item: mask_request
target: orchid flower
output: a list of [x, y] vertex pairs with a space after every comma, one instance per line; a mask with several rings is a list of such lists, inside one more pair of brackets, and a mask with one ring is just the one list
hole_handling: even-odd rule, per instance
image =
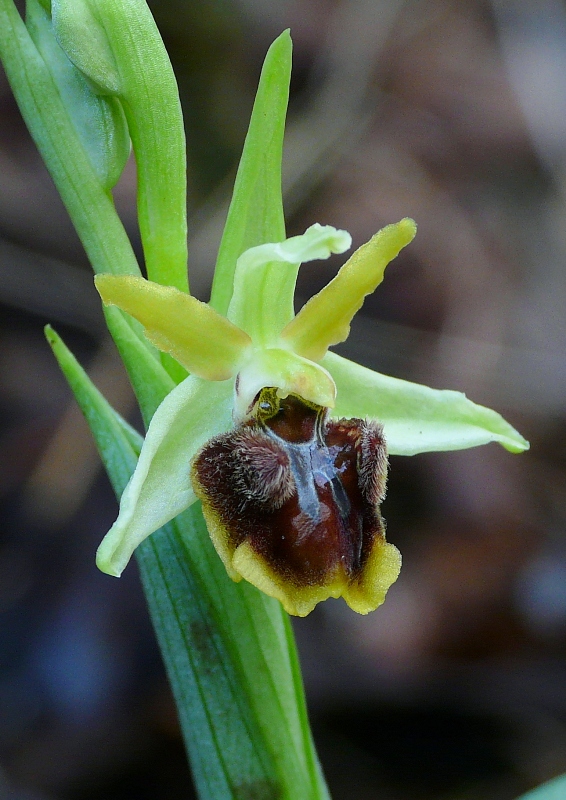
[[[303, 235], [285, 239], [281, 198], [281, 150], [290, 68], [290, 38], [283, 33], [268, 53], [220, 251], [210, 306], [189, 295], [186, 276], [185, 163], [180, 105], [170, 65], [145, 2], [28, 2], [25, 26], [9, 0], [0, 0], [3, 20], [13, 34], [2, 37], [3, 55], [26, 115], [97, 270], [97, 286], [105, 304], [117, 306], [143, 325], [149, 341], [165, 354], [162, 362], [173, 384], [152, 418], [135, 472], [122, 495], [119, 517], [99, 547], [97, 562], [102, 571], [119, 576], [140, 543], [199, 499], [213, 543], [233, 580], [245, 579], [280, 601], [289, 613], [303, 615], [328, 596], [342, 596], [354, 610], [364, 614], [378, 607], [400, 569], [400, 555], [386, 540], [379, 506], [385, 493], [387, 455], [466, 447], [496, 441], [517, 452], [527, 443], [496, 413], [475, 405], [458, 393], [434, 391], [372, 372], [327, 351], [347, 337], [352, 317], [383, 278], [384, 268], [414, 236], [417, 226], [409, 219], [387, 227], [354, 253], [331, 282], [294, 316], [294, 290], [299, 264], [346, 251], [351, 236], [330, 226], [312, 225]], [[128, 154], [130, 137], [138, 165], [140, 228], [149, 280], [142, 279], [107, 192], [119, 178]], [[147, 419], [156, 406], [148, 398], [144, 368], [154, 374], [159, 365], [147, 349], [140, 354], [136, 325], [111, 312], [106, 317], [127, 364]], [[38, 75], [30, 81], [21, 77], [22, 52]], [[72, 177], [81, 174], [80, 192]]]
[[199, 498], [214, 546], [234, 581], [244, 578], [281, 602], [289, 613], [304, 616], [328, 596], [343, 597], [353, 610], [365, 614], [379, 606], [399, 573], [401, 561], [397, 548], [386, 542], [379, 507], [385, 492], [387, 453], [408, 455], [424, 451], [457, 449], [495, 441], [516, 453], [529, 445], [498, 413], [476, 405], [457, 392], [437, 390], [381, 375], [329, 352], [329, 347], [347, 339], [353, 316], [383, 279], [385, 267], [414, 237], [417, 227], [410, 218], [385, 227], [350, 257], [332, 281], [294, 316], [293, 297], [299, 264], [346, 251], [352, 243], [349, 233], [316, 223], [302, 235], [248, 249], [238, 259], [227, 317], [183, 291], [133, 276], [98, 275], [95, 284], [105, 304], [117, 306], [140, 321], [150, 342], [176, 359], [191, 374], [166, 397], [152, 418], [136, 469], [122, 497], [119, 516], [97, 551], [97, 564], [105, 573], [120, 575], [138, 544]]
[[[386, 540], [379, 508], [386, 486], [387, 455], [462, 448], [496, 441], [515, 453], [528, 448], [527, 442], [494, 411], [475, 405], [458, 392], [440, 391], [375, 373], [328, 351], [347, 337], [351, 318], [382, 279], [385, 266], [411, 241], [416, 229], [411, 219], [388, 226], [355, 252], [330, 283], [294, 316], [293, 295], [299, 264], [348, 250], [350, 236], [329, 226], [314, 225], [303, 235], [286, 240], [281, 187], [281, 164], [293, 45], [287, 30], [269, 48], [262, 71], [217, 259], [210, 304], [200, 303], [187, 292], [185, 137], [175, 76], [146, 0], [27, 0], [24, 20], [12, 0], [0, 0], [0, 57], [20, 108], [90, 259], [106, 307], [107, 324], [125, 364], [148, 429], [145, 441], [104, 399], [56, 333], [48, 327], [46, 336], [90, 427], [115, 492], [122, 497], [118, 519], [99, 547], [98, 563], [102, 570], [119, 576], [135, 549], [145, 594], [173, 690], [199, 797], [214, 800], [253, 796], [325, 800], [329, 798], [312, 739], [289, 613], [305, 615], [323, 598], [342, 596], [354, 610], [365, 614], [379, 605], [399, 572], [400, 554]], [[130, 143], [136, 160], [139, 228], [148, 280], [143, 279], [133, 248], [114, 206], [112, 192], [128, 158]]]

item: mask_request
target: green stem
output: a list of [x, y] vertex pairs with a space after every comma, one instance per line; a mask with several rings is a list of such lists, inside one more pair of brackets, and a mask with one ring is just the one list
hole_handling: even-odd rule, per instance
[[[214, 551], [198, 506], [194, 506], [140, 546], [139, 561], [150, 609], [170, 677], [201, 800], [327, 800], [328, 794], [317, 764], [307, 720], [295, 646], [288, 619], [278, 603], [244, 582], [234, 585]], [[0, 53], [22, 113], [54, 179], [96, 272], [139, 273], [133, 252], [109, 194], [100, 184], [46, 63], [40, 55], [11, 0], [0, 0]], [[247, 150], [254, 180], [240, 179], [252, 195], [239, 197], [245, 220], [232, 211], [226, 271], [220, 285], [231, 279], [231, 265], [243, 247], [284, 234], [278, 170], [290, 64], [290, 41], [286, 35], [272, 49], [280, 60], [266, 71], [279, 85], [271, 85], [279, 100], [279, 115], [274, 129], [270, 142], [271, 155], [258, 170]], [[47, 335], [91, 428], [116, 491], [120, 495], [134, 467], [139, 443], [135, 433], [108, 406], [55, 334]], [[149, 420], [157, 404], [171, 390], [172, 380], [156, 363], [154, 352], [122, 317], [108, 318], [135, 386], [145, 420]], [[140, 134], [144, 105], [131, 101], [125, 111], [139, 143], [138, 161], [157, 159], [153, 168], [141, 166], [144, 187], [153, 182], [151, 169], [162, 170], [161, 182], [168, 173], [158, 138]], [[150, 260], [160, 261], [161, 247], [166, 247], [168, 202], [162, 181], [152, 196], [158, 206], [139, 211], [149, 231]], [[174, 224], [176, 241], [165, 259], [171, 282], [178, 284], [182, 254], [182, 214], [176, 214]], [[139, 6], [138, 0], [123, 0], [128, 13]], [[135, 62], [131, 69], [146, 70], [145, 62]], [[256, 146], [262, 148], [256, 131]]]

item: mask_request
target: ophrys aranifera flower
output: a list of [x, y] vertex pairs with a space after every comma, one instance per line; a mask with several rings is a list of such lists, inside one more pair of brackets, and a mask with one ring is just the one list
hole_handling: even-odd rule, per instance
[[523, 438], [495, 412], [472, 403], [459, 393], [434, 390], [374, 373], [328, 352], [329, 347], [347, 338], [351, 319], [382, 279], [385, 267], [415, 235], [416, 226], [409, 218], [383, 229], [354, 253], [330, 283], [294, 316], [293, 293], [299, 264], [346, 250], [352, 242], [348, 233], [317, 223], [300, 236], [246, 250], [237, 261], [232, 298], [226, 318], [186, 293], [131, 276], [99, 276], [95, 281], [105, 303], [116, 305], [142, 322], [148, 339], [192, 372], [163, 402], [151, 422], [137, 468], [123, 496], [118, 519], [100, 546], [97, 561], [102, 570], [119, 576], [138, 543], [200, 497], [213, 543], [233, 580], [244, 578], [281, 601], [290, 614], [306, 615], [323, 598], [342, 596], [353, 609], [364, 614], [376, 608], [399, 573], [400, 555], [394, 546], [386, 542], [379, 508], [385, 489], [388, 452], [406, 454], [438, 449], [454, 449], [495, 441], [515, 452], [526, 448]]

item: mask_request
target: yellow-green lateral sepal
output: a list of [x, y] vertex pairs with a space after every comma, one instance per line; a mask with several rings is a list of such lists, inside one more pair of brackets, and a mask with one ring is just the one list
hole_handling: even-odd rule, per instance
[[232, 377], [251, 343], [247, 334], [207, 305], [188, 294], [172, 287], [160, 285], [138, 277], [100, 275], [95, 280], [96, 286], [105, 304], [117, 306], [137, 319], [144, 327], [147, 338], [159, 349], [170, 354], [191, 372], [207, 380], [220, 381]]
[[322, 362], [332, 376], [337, 386], [337, 401], [331, 415], [339, 417], [371, 417], [383, 424], [389, 455], [414, 455], [421, 452], [458, 450], [496, 442], [511, 452], [518, 453], [528, 449], [530, 444], [496, 411], [474, 403], [461, 392], [437, 389], [380, 374], [332, 353], [328, 353]]
[[121, 574], [135, 549], [145, 538], [184, 510], [196, 500], [190, 481], [190, 460], [207, 440], [230, 427], [233, 381], [212, 383], [190, 376], [173, 390], [159, 406], [150, 424], [135, 471], [122, 496], [118, 518], [103, 540], [97, 552], [97, 565], [104, 572], [117, 577]]
[[336, 389], [333, 379], [325, 368], [289, 351], [273, 348], [252, 350], [249, 359], [239, 372], [236, 382], [235, 417], [242, 419], [247, 413], [255, 398], [261, 389], [267, 387], [276, 387], [281, 398], [293, 393], [307, 401], [323, 407], [331, 408], [335, 405]]
[[395, 224], [389, 225], [380, 231], [368, 242], [355, 251], [331, 282], [305, 304], [297, 316], [288, 323], [282, 333], [282, 341], [300, 355], [316, 361], [321, 360], [329, 347], [345, 340], [349, 334], [351, 320], [363, 304], [365, 296], [373, 292], [382, 281], [385, 269], [389, 262], [396, 257], [401, 249], [411, 242], [416, 233], [416, 225], [413, 220], [406, 218]]

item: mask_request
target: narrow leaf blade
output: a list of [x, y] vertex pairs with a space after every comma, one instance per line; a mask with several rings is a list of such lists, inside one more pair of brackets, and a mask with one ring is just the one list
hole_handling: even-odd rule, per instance
[[[234, 665], [218, 622], [207, 578], [192, 562], [190, 544], [198, 536], [210, 546], [202, 518], [198, 513], [186, 515], [172, 523], [138, 549], [138, 559], [147, 598], [177, 702], [197, 785], [203, 800], [237, 800], [240, 787], [265, 787], [274, 796], [281, 796], [278, 775], [241, 683], [241, 665]], [[108, 404], [55, 332], [48, 325], [46, 336], [91, 429], [116, 494], [120, 495], [134, 470], [142, 439]]]

